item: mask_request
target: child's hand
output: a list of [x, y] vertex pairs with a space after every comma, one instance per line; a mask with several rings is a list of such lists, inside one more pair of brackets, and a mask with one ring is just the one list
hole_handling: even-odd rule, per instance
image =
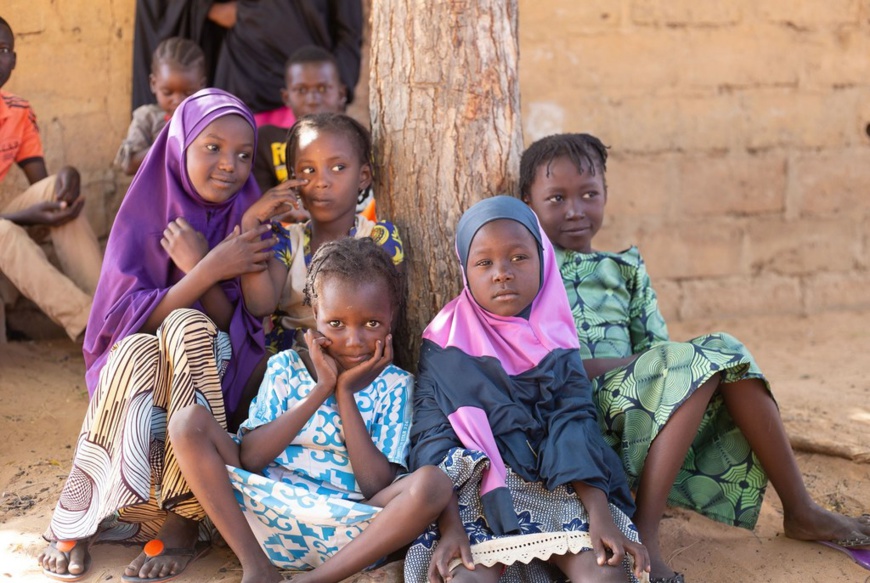
[[[589, 533], [598, 565], [603, 565], [617, 566], [621, 564], [626, 552], [634, 558], [634, 574], [641, 580], [643, 572], [649, 573], [650, 567], [649, 556], [645, 547], [626, 538], [613, 522], [612, 517], [609, 516], [596, 521], [590, 520], [590, 526]], [[612, 554], [608, 559], [608, 551]]]
[[71, 204], [61, 201], [42, 201], [15, 213], [6, 214], [6, 218], [19, 225], [26, 226], [44, 225], [50, 227], [60, 226], [74, 219], [80, 214], [85, 202], [82, 197]]
[[288, 180], [269, 190], [244, 213], [241, 224], [243, 231], [247, 231], [262, 223], [267, 223], [277, 215], [285, 215], [292, 212], [299, 212], [298, 188], [308, 183], [307, 179], [295, 180], [297, 179]]
[[364, 388], [373, 382], [393, 360], [392, 334], [388, 334], [383, 342], [379, 340], [372, 357], [352, 368], [342, 371], [337, 380], [336, 392], [348, 392], [352, 394]]
[[304, 332], [304, 338], [309, 350], [309, 354], [313, 365], [315, 369], [316, 380], [319, 385], [335, 388], [338, 374], [336, 361], [323, 350], [331, 344], [329, 339], [313, 330], [309, 329]]
[[428, 583], [438, 583], [447, 582], [452, 579], [450, 564], [455, 558], [459, 558], [466, 569], [474, 570], [474, 566], [469, 541], [464, 529], [460, 526], [443, 533], [432, 556], [428, 570]]
[[647, 549], [643, 544], [636, 543], [623, 536], [623, 543], [625, 550], [634, 559], [634, 575], [639, 580], [644, 580], [643, 573], [649, 574], [651, 568], [649, 556]]
[[58, 171], [56, 175], [55, 190], [55, 197], [57, 201], [64, 202], [70, 205], [79, 198], [80, 190], [80, 176], [78, 171], [74, 168], [69, 166], [65, 166]]
[[207, 254], [209, 250], [207, 241], [203, 235], [194, 229], [185, 219], [180, 217], [167, 225], [160, 243], [177, 267], [186, 274], [190, 272]]
[[208, 262], [209, 272], [217, 275], [217, 281], [235, 278], [243, 274], [259, 272], [267, 270], [267, 262], [272, 255], [271, 248], [277, 242], [274, 236], [264, 239], [260, 238], [271, 230], [270, 224], [263, 224], [242, 234], [238, 226], [220, 243], [207, 254], [204, 260]]

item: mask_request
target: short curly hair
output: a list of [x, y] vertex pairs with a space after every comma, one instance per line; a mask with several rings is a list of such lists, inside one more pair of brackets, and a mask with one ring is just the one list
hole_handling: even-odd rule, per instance
[[537, 141], [528, 147], [522, 155], [520, 165], [519, 193], [521, 198], [526, 199], [530, 196], [531, 188], [538, 168], [543, 165], [548, 166], [556, 159], [564, 156], [568, 158], [580, 173], [587, 171], [594, 175], [597, 171], [601, 172], [603, 185], [606, 191], [606, 163], [608, 155], [607, 148], [600, 139], [589, 134], [581, 133], [567, 133], [548, 136]]
[[390, 297], [391, 303], [395, 310], [399, 309], [403, 298], [403, 278], [393, 262], [388, 252], [368, 237], [360, 238], [345, 237], [337, 240], [324, 243], [317, 251], [311, 261], [304, 290], [305, 305], [315, 305], [319, 299], [324, 278], [328, 276], [337, 276], [346, 280], [361, 282], [368, 282], [380, 279]]

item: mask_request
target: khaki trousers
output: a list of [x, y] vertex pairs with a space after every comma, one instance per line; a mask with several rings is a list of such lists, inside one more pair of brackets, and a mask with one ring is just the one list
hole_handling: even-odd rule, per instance
[[[102, 258], [98, 242], [84, 214], [80, 214], [77, 218], [60, 226], [50, 228], [49, 233], [61, 267], [61, 272], [52, 265], [40, 247], [29, 235], [25, 229], [8, 220], [0, 219], [0, 272], [9, 282], [0, 282], [0, 300], [7, 305], [13, 304], [20, 293], [32, 301], [55, 322], [63, 328], [72, 340], [85, 329], [100, 271]], [[35, 183], [0, 209], [4, 213], [15, 212], [41, 202], [55, 200], [55, 177], [51, 176]], [[0, 341], [5, 341], [5, 331]]]

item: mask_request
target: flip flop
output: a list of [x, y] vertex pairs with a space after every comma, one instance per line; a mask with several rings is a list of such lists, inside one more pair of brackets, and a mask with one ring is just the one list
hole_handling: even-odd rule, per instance
[[[82, 572], [77, 574], [67, 573], [57, 573], [44, 568], [42, 569], [44, 576], [57, 581], [70, 582], [74, 582], [79, 581], [85, 578], [91, 566], [91, 557], [88, 552], [85, 556], [84, 568]], [[66, 557], [69, 565], [70, 551], [81, 541], [52, 541], [50, 544], [60, 551]], [[72, 545], [65, 551], [58, 548], [58, 543], [72, 543]]]
[[843, 540], [833, 542], [827, 541], [817, 541], [819, 543], [846, 554], [856, 563], [866, 569], [870, 570], [870, 549], [865, 549], [853, 548], [860, 546], [866, 546], [870, 545], [870, 537], [860, 537], [858, 538]]
[[125, 583], [161, 583], [170, 581], [182, 575], [186, 568], [196, 560], [206, 554], [211, 549], [211, 544], [206, 542], [197, 542], [194, 547], [165, 548], [159, 539], [154, 539], [145, 544], [143, 551], [149, 559], [158, 556], [189, 556], [190, 558], [186, 565], [177, 573], [162, 577], [144, 578], [133, 576], [122, 575], [121, 580]]

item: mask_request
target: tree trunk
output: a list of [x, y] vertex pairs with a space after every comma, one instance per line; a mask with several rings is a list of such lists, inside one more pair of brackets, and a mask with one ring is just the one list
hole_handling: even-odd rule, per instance
[[376, 164], [376, 191], [379, 217], [391, 220], [398, 226], [405, 245], [408, 291], [404, 321], [397, 334], [397, 361], [403, 366], [413, 368], [417, 360], [421, 332], [441, 307], [461, 290], [462, 277], [454, 247], [454, 229], [462, 213], [472, 204], [488, 196], [510, 192], [516, 182], [522, 145], [518, 70], [517, 0], [375, 0], [372, 4], [372, 35], [370, 75], [370, 104]]

